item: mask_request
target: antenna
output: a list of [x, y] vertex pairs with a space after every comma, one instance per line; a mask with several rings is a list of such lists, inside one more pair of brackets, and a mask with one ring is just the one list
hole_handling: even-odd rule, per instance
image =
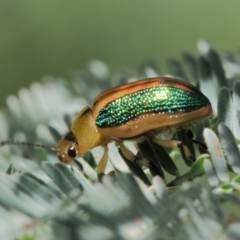
[[23, 146], [36, 147], [44, 148], [52, 151], [56, 151], [60, 150], [56, 147], [45, 146], [37, 143], [27, 142], [23, 142], [12, 139], [8, 139], [10, 140], [2, 141], [0, 142], [0, 146], [11, 145], [19, 145]]

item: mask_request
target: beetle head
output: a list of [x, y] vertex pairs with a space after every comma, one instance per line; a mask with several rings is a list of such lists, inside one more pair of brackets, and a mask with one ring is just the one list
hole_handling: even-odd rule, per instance
[[64, 136], [59, 142], [58, 147], [58, 157], [61, 162], [65, 163], [69, 163], [74, 160], [75, 157], [79, 156], [78, 150], [77, 148], [78, 144], [75, 137], [74, 136], [72, 132], [70, 132]]

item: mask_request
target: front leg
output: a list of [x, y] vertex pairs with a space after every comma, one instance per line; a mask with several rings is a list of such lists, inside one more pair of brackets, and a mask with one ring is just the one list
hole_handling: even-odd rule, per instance
[[104, 153], [98, 164], [98, 168], [97, 172], [98, 176], [100, 176], [104, 174], [106, 167], [108, 159], [108, 146], [105, 146], [104, 149]]

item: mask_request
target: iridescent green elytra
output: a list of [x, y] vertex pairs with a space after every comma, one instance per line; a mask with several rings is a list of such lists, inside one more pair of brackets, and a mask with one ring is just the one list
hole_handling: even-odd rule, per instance
[[140, 90], [131, 94], [128, 94], [109, 103], [100, 111], [96, 119], [96, 125], [101, 128], [108, 127], [117, 126], [125, 123], [132, 119], [137, 117], [142, 114], [151, 113], [163, 113], [172, 114], [182, 112], [186, 112], [206, 106], [210, 104], [208, 99], [202, 94], [194, 93], [185, 91], [181, 89], [171, 86], [157, 86], [157, 87]]

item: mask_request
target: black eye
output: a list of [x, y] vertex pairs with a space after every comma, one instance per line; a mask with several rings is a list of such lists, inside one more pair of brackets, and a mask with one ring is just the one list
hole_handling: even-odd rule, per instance
[[68, 152], [68, 156], [72, 158], [75, 158], [76, 157], [76, 153], [75, 146], [71, 146], [70, 148], [69, 146]]

